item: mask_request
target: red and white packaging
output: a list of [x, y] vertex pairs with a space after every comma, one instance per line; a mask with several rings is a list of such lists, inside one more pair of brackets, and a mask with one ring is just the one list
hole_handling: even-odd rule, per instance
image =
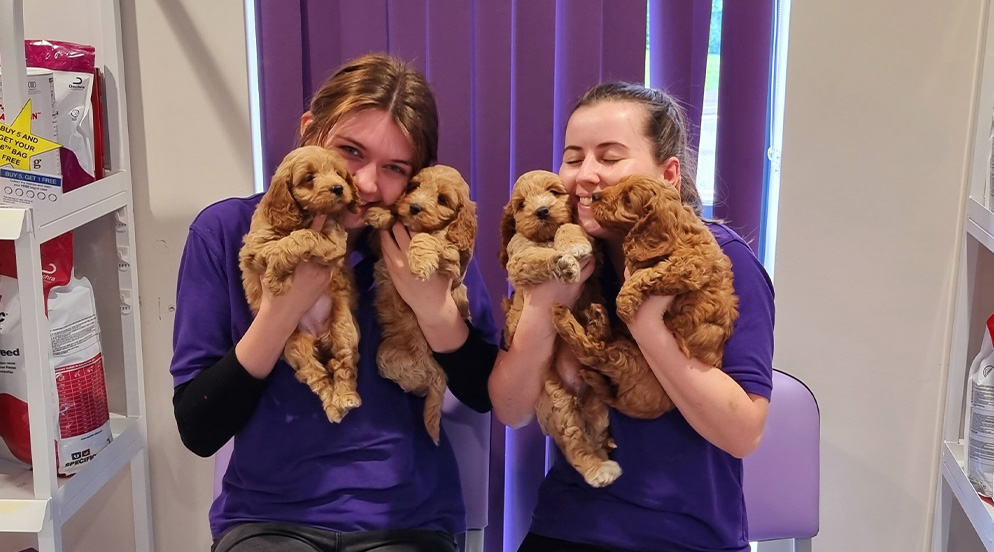
[[72, 279], [68, 285], [53, 288], [49, 295], [49, 321], [51, 341], [51, 368], [54, 373], [59, 408], [58, 415], [59, 430], [57, 456], [59, 474], [72, 474], [112, 441], [109, 417], [109, 409], [94, 292], [89, 281], [85, 277]]
[[[102, 161], [97, 161], [94, 127], [94, 106], [99, 106], [99, 100], [93, 97], [95, 54], [92, 46], [56, 41], [24, 41], [29, 75], [45, 73], [51, 83], [44, 91], [53, 103], [52, 138], [62, 145], [57, 154], [57, 175], [61, 176], [61, 192], [68, 192], [93, 182], [102, 172]], [[56, 354], [58, 348], [53, 348], [53, 359], [60, 402], [59, 473], [72, 473], [110, 440], [102, 360], [99, 354], [83, 358], [89, 351], [71, 351], [68, 357]], [[6, 446], [0, 446], [0, 456], [30, 463], [30, 445], [20, 323], [20, 304], [17, 293], [17, 274], [13, 242], [0, 240], [0, 439]], [[74, 320], [84, 311], [91, 312], [95, 322], [95, 310], [90, 308], [62, 314], [65, 302], [73, 298], [74, 309], [80, 308], [81, 289], [89, 289], [87, 280], [70, 279], [73, 266], [73, 235], [68, 232], [41, 245], [42, 282], [53, 334], [53, 347], [56, 343], [57, 320]], [[102, 425], [106, 430], [81, 431], [95, 423], [91, 418], [74, 417], [81, 405], [103, 401]], [[88, 381], [84, 399], [69, 400], [81, 381]], [[10, 200], [5, 192], [3, 203], [26, 204], [24, 200]], [[99, 391], [91, 383], [99, 372]], [[32, 202], [33, 208], [44, 209], [44, 203]], [[96, 332], [96, 346], [99, 353], [99, 338]], [[71, 323], [68, 335], [75, 335]], [[38, 120], [48, 120], [42, 115], [38, 115]]]
[[[50, 369], [54, 379], [58, 407], [57, 416], [56, 455], [59, 473], [68, 475], [76, 472], [112, 440], [99, 329], [93, 292], [88, 279], [73, 277], [67, 285], [51, 288], [48, 298], [51, 356]], [[0, 276], [0, 313], [4, 314], [0, 326], [0, 439], [4, 444], [0, 449], [0, 457], [31, 464], [30, 435], [27, 412], [27, 392], [19, 298], [16, 279]]]

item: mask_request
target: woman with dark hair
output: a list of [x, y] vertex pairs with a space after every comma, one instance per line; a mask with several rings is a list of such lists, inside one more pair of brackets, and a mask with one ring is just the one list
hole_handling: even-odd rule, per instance
[[[662, 318], [673, 297], [656, 296], [642, 304], [628, 328], [655, 376], [677, 407], [654, 420], [635, 419], [611, 409], [610, 432], [618, 447], [610, 457], [621, 465], [622, 474], [612, 485], [593, 489], [559, 454], [541, 485], [530, 531], [518, 552], [612, 551], [748, 551], [749, 547], [742, 483], [742, 458], [756, 449], [761, 438], [772, 388], [773, 292], [769, 277], [747, 244], [727, 226], [708, 221], [707, 225], [733, 266], [735, 292], [739, 300], [739, 317], [725, 348], [721, 370], [682, 354]], [[683, 202], [700, 215], [701, 203], [694, 181], [693, 156], [688, 147], [685, 114], [667, 93], [638, 85], [618, 82], [602, 84], [590, 90], [574, 108], [566, 126], [563, 159], [559, 174], [577, 201], [580, 226], [599, 241], [606, 257], [601, 281], [610, 309], [624, 279], [622, 237], [599, 225], [591, 214], [592, 195], [631, 174], [649, 174], [670, 182], [678, 188]], [[578, 298], [582, 284], [565, 284], [554, 281], [515, 291], [526, 296], [513, 342], [499, 356], [489, 382], [495, 415], [508, 426], [521, 427], [532, 419], [545, 368], [552, 356], [556, 332], [551, 319], [551, 305], [559, 303], [571, 306]], [[578, 369], [575, 357], [560, 354], [558, 369]], [[588, 263], [580, 279], [588, 279], [594, 268]]]

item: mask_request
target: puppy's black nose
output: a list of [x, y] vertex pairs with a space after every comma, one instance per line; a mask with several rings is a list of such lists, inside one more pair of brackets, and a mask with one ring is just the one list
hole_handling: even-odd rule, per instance
[[598, 201], [601, 199], [601, 195], [600, 192], [596, 192], [592, 194], [592, 200], [594, 201]]
[[338, 196], [342, 196], [344, 192], [344, 189], [342, 185], [334, 185], [331, 190], [334, 194]]
[[423, 210], [422, 206], [419, 205], [421, 204], [411, 204], [409, 208], [410, 214], [412, 215], [416, 215], [422, 211]]
[[549, 208], [545, 206], [538, 208], [535, 212], [537, 216], [541, 219], [544, 219], [548, 217], [550, 212]]

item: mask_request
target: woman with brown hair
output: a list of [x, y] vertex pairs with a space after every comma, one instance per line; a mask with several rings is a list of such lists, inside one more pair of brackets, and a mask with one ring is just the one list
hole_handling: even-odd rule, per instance
[[[518, 552], [622, 552], [646, 550], [748, 552], [749, 546], [742, 483], [742, 458], [755, 450], [761, 439], [772, 387], [774, 293], [770, 279], [746, 242], [726, 225], [704, 221], [732, 265], [739, 317], [725, 346], [721, 369], [683, 354], [663, 318], [674, 297], [653, 296], [642, 304], [627, 327], [656, 378], [676, 407], [654, 420], [637, 419], [611, 409], [610, 430], [617, 447], [610, 456], [622, 467], [621, 476], [609, 486], [593, 489], [558, 453], [539, 490], [531, 527]], [[688, 149], [686, 116], [669, 94], [632, 83], [612, 82], [592, 87], [576, 105], [566, 125], [562, 165], [559, 171], [568, 191], [576, 198], [579, 224], [601, 244], [605, 259], [600, 282], [616, 324], [613, 301], [626, 277], [622, 236], [598, 223], [590, 206], [597, 193], [634, 174], [648, 174], [669, 182], [680, 194], [682, 202], [700, 216], [701, 202], [694, 182], [693, 153]], [[553, 354], [556, 333], [551, 316], [552, 304], [574, 304], [583, 285], [553, 281], [514, 291], [526, 296], [514, 339], [498, 359], [489, 383], [495, 415], [506, 425], [519, 427], [531, 421], [548, 363]], [[560, 355], [558, 369], [583, 369]], [[588, 263], [581, 274], [584, 281], [593, 274], [593, 265]]]
[[[403, 392], [395, 383], [379, 376], [375, 360], [381, 334], [374, 313], [373, 263], [363, 213], [371, 206], [390, 206], [403, 192], [413, 174], [437, 161], [438, 117], [434, 97], [423, 76], [390, 56], [369, 55], [347, 62], [318, 89], [300, 123], [300, 145], [321, 145], [342, 155], [359, 191], [360, 213], [347, 215], [348, 261], [355, 273], [359, 307], [355, 314], [361, 337], [358, 388], [363, 404], [335, 424], [329, 422], [318, 399], [280, 357], [287, 338], [326, 288], [331, 269], [308, 261], [295, 268], [291, 290], [283, 296], [264, 295], [258, 314], [252, 317], [242, 289], [237, 254], [261, 195], [223, 200], [207, 208], [193, 221], [180, 268], [172, 364], [175, 413], [183, 443], [199, 456], [210, 456], [234, 436], [234, 450], [219, 495], [209, 513], [215, 551], [455, 551], [454, 534], [465, 531], [465, 515], [453, 449], [444, 432], [437, 447], [429, 437], [422, 419], [424, 399]], [[451, 283], [438, 275], [423, 282], [412, 277], [405, 261], [411, 234], [400, 224], [381, 232], [382, 251], [395, 286], [417, 316], [418, 322], [456, 397], [476, 411], [490, 410], [486, 382], [495, 357], [497, 336], [485, 287], [474, 263], [465, 277], [472, 309], [472, 326], [463, 320], [450, 293]], [[324, 219], [318, 216], [310, 227], [319, 229]]]

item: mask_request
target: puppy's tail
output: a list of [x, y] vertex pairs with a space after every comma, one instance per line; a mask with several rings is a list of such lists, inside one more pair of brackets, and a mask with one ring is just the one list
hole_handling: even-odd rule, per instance
[[444, 403], [446, 386], [447, 384], [445, 374], [438, 367], [429, 385], [425, 401], [424, 414], [424, 421], [426, 429], [432, 439], [437, 446], [440, 442], [440, 423], [442, 411]]

